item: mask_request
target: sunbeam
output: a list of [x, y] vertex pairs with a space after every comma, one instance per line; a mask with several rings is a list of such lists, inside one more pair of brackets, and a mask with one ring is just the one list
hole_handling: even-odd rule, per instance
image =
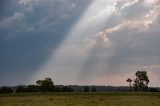
[[[58, 49], [53, 54], [46, 64], [38, 71], [33, 78], [35, 79], [39, 79], [39, 78], [48, 76], [58, 79], [57, 77], [60, 77], [63, 73], [65, 76], [65, 80], [61, 81], [56, 81], [57, 83], [64, 82], [67, 80], [67, 82], [72, 82], [74, 85], [76, 82], [76, 80], [79, 73], [80, 72], [82, 71], [83, 63], [84, 62], [87, 55], [85, 52], [92, 48], [86, 46], [88, 46], [89, 45], [85, 45], [91, 37], [105, 28], [107, 20], [116, 10], [116, 4], [114, 0], [95, 0], [88, 8], [81, 17], [78, 22], [75, 23], [69, 33], [66, 39]], [[72, 77], [71, 81], [69, 81], [70, 77], [70, 73], [72, 73]]]
[[137, 71], [147, 71], [152, 78], [150, 79], [152, 86], [159, 86], [160, 67], [160, 0], [1, 0], [0, 5], [0, 73], [0, 85], [13, 85], [34, 84], [38, 79], [52, 78], [55, 84], [70, 85], [74, 84], [83, 85], [93, 84], [94, 85], [126, 85], [126, 77], [132, 75]]

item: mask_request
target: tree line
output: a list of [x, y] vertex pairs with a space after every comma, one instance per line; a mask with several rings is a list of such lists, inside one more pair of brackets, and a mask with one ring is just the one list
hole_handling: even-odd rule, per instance
[[[39, 92], [43, 93], [50, 92], [73, 92], [74, 90], [69, 86], [55, 86], [54, 83], [51, 78], [45, 78], [44, 80], [40, 80], [36, 81], [36, 85], [20, 86], [18, 86], [14, 89], [10, 87], [1, 87], [0, 89], [0, 93], [26, 93]], [[146, 71], [137, 71], [135, 74], [135, 78], [133, 81], [131, 78], [127, 78], [126, 82], [130, 83], [129, 84], [129, 91], [138, 91], [143, 92], [143, 91], [147, 92], [145, 91], [155, 92], [159, 92], [159, 90], [155, 88], [149, 88], [148, 86], [149, 82], [149, 78]], [[81, 92], [97, 92], [97, 91], [96, 87], [92, 87], [91, 89], [87, 86], [85, 86], [82, 91], [78, 91]], [[132, 85], [132, 81], [134, 82]]]
[[73, 92], [73, 89], [68, 86], [60, 86], [62, 87], [55, 86], [51, 78], [45, 78], [44, 80], [40, 80], [36, 81], [36, 85], [31, 85], [25, 86], [21, 85], [16, 87], [15, 91], [10, 87], [1, 87], [0, 89], [0, 93], [25, 93], [40, 92], [44, 93], [49, 92]]

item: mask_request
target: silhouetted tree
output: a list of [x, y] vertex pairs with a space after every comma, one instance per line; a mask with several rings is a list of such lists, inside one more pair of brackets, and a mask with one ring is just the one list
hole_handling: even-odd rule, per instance
[[130, 83], [129, 84], [130, 91], [132, 89], [131, 82], [132, 84], [132, 79], [128, 78], [127, 78], [126, 82]]
[[54, 90], [54, 84], [51, 78], [45, 78], [45, 80], [38, 80], [36, 83], [39, 88], [40, 91], [44, 93], [47, 92], [53, 92]]
[[1, 87], [0, 89], [0, 93], [13, 93], [13, 90], [9, 87]]
[[129, 84], [129, 87], [131, 87], [131, 85], [132, 79], [128, 78], [127, 78], [126, 82], [130, 83]]
[[148, 86], [147, 86], [149, 82], [148, 76], [146, 71], [137, 71], [135, 75], [136, 77], [135, 81], [134, 79], [134, 84], [133, 84], [136, 91], [147, 91], [148, 90]]
[[16, 92], [17, 93], [23, 93], [27, 92], [27, 87], [22, 85], [21, 85], [17, 87]]
[[37, 86], [41, 86], [43, 84], [43, 80], [40, 80], [36, 81]]

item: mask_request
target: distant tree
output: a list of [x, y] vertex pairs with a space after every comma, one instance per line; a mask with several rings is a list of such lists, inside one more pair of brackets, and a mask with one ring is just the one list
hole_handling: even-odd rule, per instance
[[89, 87], [87, 86], [85, 86], [83, 90], [85, 92], [89, 92]]
[[28, 85], [26, 89], [27, 89], [27, 92], [38, 92], [38, 87], [35, 85]]
[[36, 82], [38, 91], [43, 92], [44, 90], [43, 91], [44, 85], [43, 84], [43, 80], [39, 80], [37, 81]]
[[129, 84], [130, 91], [132, 89], [131, 82], [132, 84], [132, 79], [128, 78], [127, 78], [126, 82], [130, 83]]
[[45, 80], [38, 80], [36, 83], [40, 91], [44, 93], [47, 92], [53, 92], [54, 90], [54, 84], [51, 78], [45, 78]]
[[45, 78], [45, 81], [44, 79], [43, 84], [45, 92], [53, 92], [54, 88], [54, 84], [51, 78]]
[[46, 85], [49, 86], [54, 86], [54, 84], [51, 78], [45, 78], [45, 80], [44, 80]]
[[71, 87], [67, 86], [63, 86], [62, 88], [62, 92], [73, 92], [73, 89]]
[[54, 86], [54, 92], [62, 92], [63, 91], [62, 87]]
[[21, 85], [17, 87], [16, 92], [17, 93], [23, 93], [27, 92], [27, 86], [26, 86]]
[[9, 87], [1, 87], [0, 89], [0, 93], [13, 93], [13, 90]]
[[149, 81], [148, 76], [146, 71], [137, 71], [135, 75], [136, 77], [135, 81], [134, 79], [134, 84], [133, 84], [136, 91], [147, 91], [148, 89], [148, 85]]
[[82, 92], [81, 88], [79, 88], [78, 92]]
[[43, 84], [43, 80], [40, 80], [36, 81], [37, 86], [41, 86]]
[[149, 88], [149, 92], [160, 92], [160, 90], [157, 88]]
[[97, 91], [96, 87], [92, 87], [91, 91], [93, 92], [97, 92]]

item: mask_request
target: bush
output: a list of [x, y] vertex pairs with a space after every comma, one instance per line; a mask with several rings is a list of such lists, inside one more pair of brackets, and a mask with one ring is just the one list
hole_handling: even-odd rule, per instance
[[9, 87], [4, 87], [0, 88], [0, 93], [13, 93], [13, 90]]
[[66, 92], [73, 92], [73, 89], [67, 86], [65, 86], [61, 89], [64, 89], [61, 91]]
[[149, 92], [160, 92], [159, 89], [155, 88], [149, 88]]
[[21, 93], [34, 92], [38, 92], [38, 87], [35, 85], [29, 85], [27, 86], [18, 86], [16, 90], [16, 93]]
[[23, 93], [27, 92], [27, 87], [25, 86], [18, 86], [16, 90], [16, 93]]

